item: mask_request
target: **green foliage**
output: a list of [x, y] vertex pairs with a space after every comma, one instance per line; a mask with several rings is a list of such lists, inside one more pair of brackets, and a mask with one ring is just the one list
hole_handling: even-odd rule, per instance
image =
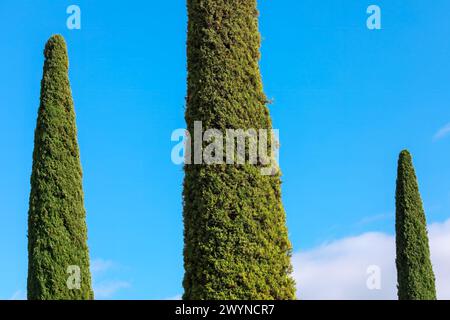
[[[76, 299], [93, 299], [89, 266], [89, 256], [87, 244], [87, 233], [82, 185], [82, 173], [79, 155], [74, 109], [68, 75], [68, 60], [66, 44], [62, 36], [56, 35], [50, 38], [46, 45], [44, 53], [45, 57], [41, 87], [40, 105], [35, 135], [28, 223], [28, 298], [35, 300]], [[81, 271], [81, 289], [68, 289], [67, 282], [69, 275], [66, 270], [70, 266], [78, 266]]]
[[[280, 176], [262, 176], [258, 165], [186, 165], [184, 187], [184, 236], [185, 242], [184, 255], [185, 275], [183, 283], [185, 291], [183, 299], [295, 299], [295, 285], [291, 275], [292, 270], [290, 259], [292, 249], [288, 237], [285, 214], [281, 201]], [[258, 14], [255, 0], [188, 0], [188, 86], [186, 120], [189, 132], [193, 133], [194, 121], [203, 121], [203, 131], [214, 128], [221, 130], [230, 129], [271, 129], [272, 125], [266, 104], [267, 100], [263, 92], [259, 66], [260, 35], [258, 29]]]
[[426, 219], [411, 156], [409, 152], [405, 150], [401, 152], [398, 163], [398, 172], [396, 194], [396, 236], [397, 254], [398, 298], [401, 300], [436, 300], [435, 279], [430, 258], [430, 253], [426, 225]]

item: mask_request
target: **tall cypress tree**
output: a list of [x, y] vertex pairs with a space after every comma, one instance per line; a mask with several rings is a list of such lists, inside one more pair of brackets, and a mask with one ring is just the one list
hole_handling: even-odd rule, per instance
[[82, 185], [82, 171], [80, 162], [75, 115], [68, 75], [68, 58], [66, 44], [62, 36], [54, 35], [47, 42], [44, 52], [45, 60], [41, 85], [40, 104], [35, 134], [28, 223], [28, 298], [33, 300], [80, 299], [93, 299], [89, 266], [89, 256], [87, 244], [87, 233]]
[[[185, 274], [183, 284], [185, 290], [183, 299], [295, 299], [295, 285], [291, 275], [291, 245], [288, 239], [284, 210], [281, 202], [280, 175], [266, 176], [261, 174], [260, 166], [248, 164], [241, 165], [213, 164], [185, 164], [184, 197], [184, 258]], [[188, 66], [188, 82], [187, 105], [185, 116], [189, 133], [194, 132], [194, 121], [202, 121], [203, 132], [209, 129], [217, 129], [224, 133], [226, 129], [271, 129], [272, 125], [267, 106], [267, 100], [263, 92], [259, 66], [260, 35], [258, 29], [258, 14], [256, 0], [188, 0], [188, 37], [187, 44]]]
[[409, 152], [405, 150], [400, 153], [398, 164], [398, 171], [396, 193], [396, 244], [397, 256], [396, 260], [398, 284], [398, 298], [401, 300], [436, 300], [435, 279], [430, 258], [430, 254], [425, 215], [411, 156]]

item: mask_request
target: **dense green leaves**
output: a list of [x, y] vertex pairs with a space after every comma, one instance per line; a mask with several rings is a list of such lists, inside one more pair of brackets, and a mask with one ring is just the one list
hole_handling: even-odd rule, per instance
[[398, 163], [398, 172], [396, 194], [396, 235], [397, 257], [398, 297], [402, 300], [431, 300], [436, 299], [435, 279], [430, 258], [430, 253], [426, 225], [426, 220], [425, 215], [411, 156], [407, 150], [401, 152]]
[[[284, 210], [281, 201], [280, 176], [263, 176], [258, 165], [232, 165], [219, 164], [215, 165], [185, 165], [184, 200], [185, 247], [184, 252], [185, 275], [183, 284], [185, 291], [183, 299], [295, 299], [295, 286], [290, 274], [292, 269], [290, 261], [291, 245], [288, 239]], [[204, 131], [208, 129], [272, 129], [266, 98], [263, 92], [259, 66], [260, 35], [258, 29], [258, 14], [255, 0], [188, 0], [188, 86], [186, 120], [189, 132], [193, 132], [195, 121], [202, 121]]]
[[[74, 109], [68, 75], [68, 60], [66, 44], [62, 36], [56, 35], [50, 38], [46, 45], [44, 53], [45, 59], [41, 84], [41, 92], [34, 148], [28, 223], [28, 255], [29, 259], [28, 276], [28, 299], [93, 299], [89, 266], [89, 256], [87, 244], [87, 234], [82, 185], [82, 172], [80, 162]], [[77, 290], [77, 267], [80, 271], [80, 288]]]

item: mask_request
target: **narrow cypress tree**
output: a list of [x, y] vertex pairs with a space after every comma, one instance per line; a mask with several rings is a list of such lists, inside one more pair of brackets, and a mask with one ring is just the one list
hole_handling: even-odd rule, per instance
[[[82, 173], [79, 155], [74, 109], [68, 75], [68, 60], [66, 44], [62, 36], [54, 35], [47, 42], [44, 52], [45, 60], [41, 85], [40, 104], [35, 134], [28, 223], [28, 299], [37, 300], [60, 300], [93, 299], [89, 266], [89, 256], [87, 244], [87, 233], [82, 185]], [[80, 272], [80, 281], [76, 282], [78, 267]]]
[[400, 153], [398, 164], [398, 171], [396, 193], [396, 244], [397, 256], [396, 260], [398, 284], [398, 298], [401, 300], [436, 300], [435, 279], [430, 258], [430, 254], [425, 215], [411, 156], [409, 152], [405, 150]]
[[[295, 285], [291, 275], [291, 245], [288, 239], [284, 210], [281, 202], [280, 175], [262, 176], [259, 165], [195, 164], [185, 164], [184, 197], [184, 258], [185, 274], [183, 284], [185, 290], [183, 299], [295, 299]], [[203, 132], [209, 129], [218, 129], [224, 134], [226, 129], [271, 129], [272, 125], [265, 96], [263, 92], [259, 66], [260, 35], [258, 29], [258, 14], [256, 0], [188, 0], [188, 38], [187, 42], [188, 66], [188, 85], [186, 119], [189, 133], [194, 132], [194, 121], [202, 121]]]

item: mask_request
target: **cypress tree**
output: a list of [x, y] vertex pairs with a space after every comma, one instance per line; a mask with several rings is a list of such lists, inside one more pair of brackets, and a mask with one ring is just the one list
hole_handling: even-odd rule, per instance
[[409, 152], [405, 150], [400, 153], [398, 164], [398, 171], [396, 191], [396, 244], [397, 258], [396, 258], [398, 285], [398, 298], [401, 300], [436, 300], [435, 279], [430, 258], [430, 252], [427, 231], [425, 214], [413, 165], [411, 156]]
[[[213, 164], [186, 164], [183, 197], [184, 239], [184, 299], [295, 299], [295, 285], [291, 275], [291, 245], [288, 239], [285, 214], [281, 201], [280, 174], [266, 176], [261, 174], [260, 163], [256, 165], [247, 163], [243, 165]], [[188, 37], [187, 44], [188, 66], [188, 81], [187, 106], [185, 115], [188, 131], [194, 133], [194, 121], [202, 121], [202, 130], [217, 129], [224, 133], [226, 129], [271, 129], [272, 125], [263, 89], [259, 67], [260, 41], [256, 0], [188, 0]]]
[[35, 134], [28, 222], [28, 299], [37, 300], [73, 300], [93, 298], [89, 265], [89, 256], [87, 244], [87, 233], [82, 185], [82, 173], [80, 161], [74, 109], [68, 74], [68, 58], [65, 40], [61, 35], [54, 35], [47, 42], [44, 52], [45, 59], [41, 84], [40, 104]]

